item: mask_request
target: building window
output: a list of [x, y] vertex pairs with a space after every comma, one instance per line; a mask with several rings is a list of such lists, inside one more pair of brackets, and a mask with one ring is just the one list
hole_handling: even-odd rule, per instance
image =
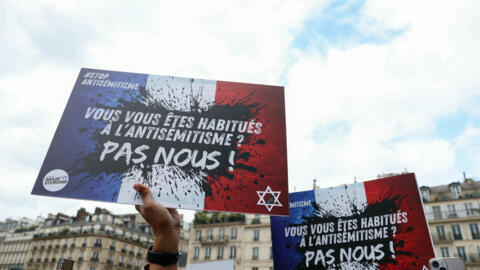
[[424, 187], [420, 188], [420, 189], [423, 201], [427, 202], [430, 201], [430, 191], [428, 187]]
[[474, 223], [475, 224], [469, 224], [472, 237], [472, 239], [480, 239], [480, 235], [479, 231], [478, 224]]
[[258, 247], [253, 247], [252, 254], [252, 259], [254, 260], [258, 260], [259, 256], [258, 252], [259, 253]]
[[230, 259], [235, 259], [236, 257], [236, 246], [231, 246], [230, 249]]
[[442, 247], [440, 248], [442, 256], [443, 257], [450, 257], [450, 255], [449, 248], [447, 247]]
[[219, 238], [220, 240], [224, 240], [225, 236], [225, 229], [223, 228], [220, 229]]
[[199, 257], [200, 249], [199, 247], [195, 247], [194, 252], [194, 258], [196, 261]]
[[236, 240], [237, 238], [237, 229], [238, 228], [235, 227], [231, 228], [231, 238], [232, 240]]
[[440, 206], [432, 206], [433, 216], [434, 214], [434, 219], [442, 219], [442, 215]]
[[205, 260], [209, 260], [211, 256], [211, 247], [206, 247], [205, 252]]
[[224, 248], [225, 247], [221, 246], [219, 248], [218, 246], [217, 253], [217, 259], [223, 259]]
[[451, 185], [450, 186], [451, 193], [452, 195], [452, 199], [458, 199], [461, 195], [461, 189], [460, 184], [453, 184]]
[[253, 242], [254, 241], [255, 242], [259, 241], [259, 230], [254, 230]]
[[465, 212], [466, 216], [469, 216], [474, 215], [475, 211], [473, 209], [473, 204], [471, 203], [466, 203], [464, 204], [465, 208]]
[[449, 204], [447, 205], [448, 213], [448, 217], [451, 218], [455, 218], [457, 217], [457, 213], [455, 207], [455, 205], [453, 204]]
[[196, 230], [196, 234], [195, 239], [196, 241], [200, 241], [201, 239], [201, 231], [200, 230]]
[[212, 239], [212, 229], [208, 229], [207, 232], [207, 237], [206, 235], [207, 241], [211, 241]]
[[444, 226], [436, 226], [436, 229], [439, 240], [446, 240], [446, 236]]
[[467, 261], [465, 249], [465, 247], [461, 246], [457, 247], [457, 249], [458, 257], [462, 258], [465, 261]]
[[452, 229], [453, 235], [454, 240], [462, 240], [462, 235], [460, 225], [452, 225]]

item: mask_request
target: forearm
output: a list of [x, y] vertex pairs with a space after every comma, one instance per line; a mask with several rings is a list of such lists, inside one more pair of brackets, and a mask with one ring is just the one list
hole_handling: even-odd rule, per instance
[[[152, 249], [153, 252], [177, 252], [179, 249], [179, 237], [180, 231], [174, 230], [170, 232], [155, 233], [155, 237], [154, 242]], [[150, 268], [148, 269], [155, 270], [178, 270], [178, 263], [171, 264], [166, 266], [164, 266], [157, 264], [150, 263]]]

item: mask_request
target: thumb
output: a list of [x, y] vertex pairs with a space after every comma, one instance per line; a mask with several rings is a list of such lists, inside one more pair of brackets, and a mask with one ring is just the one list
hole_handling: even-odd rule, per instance
[[149, 188], [145, 185], [138, 183], [136, 183], [133, 187], [140, 195], [142, 198], [144, 206], [145, 205], [154, 202], [154, 200], [151, 192]]

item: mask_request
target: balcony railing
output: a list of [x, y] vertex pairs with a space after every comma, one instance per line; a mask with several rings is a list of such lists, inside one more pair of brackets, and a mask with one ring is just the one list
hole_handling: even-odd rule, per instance
[[224, 243], [229, 241], [229, 239], [228, 235], [223, 235], [223, 237], [219, 235], [215, 235], [215, 236], [208, 237], [208, 236], [199, 240], [203, 244], [211, 244], [220, 243]]
[[94, 247], [100, 247], [101, 248], [102, 247], [102, 243], [96, 242], [95, 244], [94, 242]]
[[74, 248], [76, 246], [73, 242], [70, 246], [72, 248]]
[[432, 233], [432, 239], [434, 243], [448, 243], [453, 241], [454, 240], [452, 235], [450, 233], [442, 234]]
[[467, 258], [466, 263], [476, 264], [480, 264], [480, 254], [467, 254]]
[[[148, 239], [152, 234], [144, 230], [134, 229], [130, 228], [128, 231], [132, 232], [132, 229], [135, 234], [134, 236], [126, 237], [125, 234], [125, 230], [121, 233], [116, 232], [112, 230], [108, 230], [85, 228], [81, 229], [78, 227], [72, 229], [54, 232], [44, 233], [35, 233], [33, 236], [34, 239], [51, 239], [52, 237], [68, 235], [97, 234], [108, 235], [112, 235], [116, 237], [135, 242], [147, 245], [149, 244], [149, 241], [143, 241], [139, 238], [147, 236]], [[79, 226], [80, 223], [73, 223], [71, 224]], [[86, 224], [96, 224], [91, 222], [86, 222]], [[125, 229], [127, 227], [119, 226]]]
[[129, 255], [134, 255], [135, 253], [135, 252], [131, 250], [130, 252], [129, 250]]
[[470, 209], [472, 210], [447, 211], [427, 212], [426, 211], [426, 216], [428, 221], [436, 220], [455, 219], [471, 218], [480, 217], [480, 212], [474, 209]]
[[63, 248], [67, 248], [68, 244], [63, 244]]
[[94, 262], [98, 262], [99, 258], [97, 257], [91, 257], [90, 261]]
[[109, 248], [111, 249], [109, 250], [115, 251], [116, 248], [114, 248], [116, 247], [111, 245]]
[[113, 260], [109, 259], [107, 259], [106, 263], [109, 265], [113, 264]]

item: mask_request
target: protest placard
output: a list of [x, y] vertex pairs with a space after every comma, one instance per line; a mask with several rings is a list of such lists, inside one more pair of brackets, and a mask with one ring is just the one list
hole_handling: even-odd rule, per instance
[[132, 188], [135, 183], [143, 183], [151, 188], [155, 198], [168, 207], [191, 209], [288, 215], [288, 190], [284, 91], [283, 87], [209, 80], [87, 69], [82, 69], [79, 75], [35, 183], [31, 194], [132, 204], [141, 204], [141, 199]]
[[434, 257], [433, 247], [414, 174], [405, 174], [356, 184], [294, 193], [290, 193], [290, 217], [271, 217], [274, 263], [275, 269], [400, 269], [425, 269], [430, 258]]

